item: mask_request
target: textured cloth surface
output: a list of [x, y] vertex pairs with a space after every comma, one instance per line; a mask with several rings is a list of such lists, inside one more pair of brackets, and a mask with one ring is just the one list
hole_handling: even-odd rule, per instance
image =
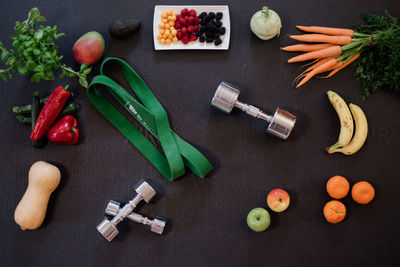
[[[0, 201], [1, 266], [391, 266], [400, 265], [399, 245], [400, 233], [399, 223], [400, 161], [398, 154], [400, 143], [400, 98], [383, 89], [361, 104], [359, 96], [359, 84], [353, 77], [354, 66], [348, 68], [329, 79], [314, 79], [302, 88], [294, 89], [291, 83], [299, 72], [300, 64], [286, 64], [287, 59], [293, 54], [281, 52], [278, 47], [294, 43], [287, 35], [299, 33], [294, 25], [317, 25], [347, 27], [361, 23], [359, 12], [380, 13], [386, 9], [400, 18], [400, 2], [391, 0], [317, 1], [220, 1], [206, 2], [213, 4], [229, 4], [231, 19], [231, 40], [229, 51], [154, 51], [152, 32], [154, 2], [113, 0], [84, 1], [70, 0], [14, 1], [4, 0], [0, 2], [0, 39], [9, 48], [15, 21], [25, 19], [30, 8], [36, 5], [48, 20], [45, 24], [58, 26], [67, 36], [57, 41], [66, 64], [78, 68], [72, 57], [72, 45], [86, 31], [97, 30], [106, 38], [106, 56], [120, 57], [127, 61], [143, 79], [168, 112], [172, 129], [202, 152], [215, 168], [206, 179], [200, 179], [190, 172], [174, 182], [168, 182], [88, 101], [84, 91], [73, 78], [32, 84], [28, 77], [17, 77], [8, 83], [0, 81]], [[82, 138], [77, 146], [61, 146], [50, 143], [42, 150], [32, 149], [29, 138], [30, 128], [16, 121], [11, 107], [29, 103], [34, 89], [47, 96], [57, 85], [69, 83], [75, 94], [74, 99], [81, 107], [77, 116]], [[51, 197], [45, 222], [39, 230], [22, 232], [13, 220], [14, 211], [26, 188], [29, 167], [38, 159], [55, 163], [62, 171], [61, 184]], [[137, 211], [148, 216], [164, 216], [170, 219], [165, 235], [160, 236], [145, 230], [144, 226], [128, 222], [119, 224], [120, 235], [110, 244], [96, 231], [96, 225], [102, 220], [105, 207], [110, 199], [127, 201], [134, 196], [134, 185], [144, 177], [158, 190], [157, 198], [151, 204], [141, 205]], [[210, 102], [216, 88], [223, 79], [241, 87], [241, 100], [272, 113], [277, 105], [294, 113], [299, 117], [293, 133], [286, 142], [265, 134], [266, 124], [234, 110], [230, 116], [211, 108]], [[339, 121], [326, 95], [327, 90], [337, 91], [346, 101], [362, 106], [368, 119], [370, 132], [366, 145], [354, 156], [327, 155], [323, 149], [336, 141], [339, 131]], [[361, 180], [369, 180], [376, 188], [376, 197], [370, 205], [360, 206], [348, 197], [343, 201], [349, 213], [343, 223], [333, 225], [326, 223], [322, 214], [323, 205], [330, 199], [324, 188], [327, 178], [338, 174], [347, 177], [352, 184]], [[266, 194], [275, 187], [285, 188], [292, 195], [289, 210], [279, 214], [271, 212], [272, 225], [265, 233], [254, 233], [245, 225], [248, 210], [258, 206], [266, 208]], [[280, 37], [263, 42], [252, 34], [249, 27], [250, 16], [266, 4], [281, 16], [283, 27]], [[112, 39], [106, 29], [117, 18], [134, 18], [142, 22], [139, 34], [125, 40]], [[198, 4], [202, 1], [158, 1], [157, 4]], [[99, 66], [95, 65], [93, 75], [98, 73]]]

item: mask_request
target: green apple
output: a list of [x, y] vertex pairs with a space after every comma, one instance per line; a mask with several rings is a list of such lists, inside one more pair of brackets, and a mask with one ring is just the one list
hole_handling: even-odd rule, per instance
[[248, 213], [247, 218], [247, 224], [249, 228], [256, 232], [261, 232], [266, 230], [270, 225], [271, 219], [268, 211], [262, 208], [258, 207], [253, 209]]

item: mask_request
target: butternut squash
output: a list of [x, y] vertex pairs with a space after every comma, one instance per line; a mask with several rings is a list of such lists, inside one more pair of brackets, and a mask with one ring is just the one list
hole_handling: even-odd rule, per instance
[[33, 230], [40, 227], [44, 219], [51, 193], [57, 188], [61, 178], [61, 173], [57, 167], [49, 163], [42, 161], [38, 161], [31, 166], [28, 177], [28, 186], [14, 213], [15, 222], [20, 226], [22, 230], [27, 230], [25, 229]]

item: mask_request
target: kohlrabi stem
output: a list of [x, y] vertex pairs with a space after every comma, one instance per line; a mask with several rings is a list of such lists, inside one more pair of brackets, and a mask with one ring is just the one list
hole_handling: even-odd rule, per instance
[[269, 10], [267, 6], [263, 6], [262, 9], [262, 11], [261, 11], [264, 17], [268, 18], [269, 16]]

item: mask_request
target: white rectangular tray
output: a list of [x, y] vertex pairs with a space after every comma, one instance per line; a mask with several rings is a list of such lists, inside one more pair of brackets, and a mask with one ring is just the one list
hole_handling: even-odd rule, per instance
[[[155, 50], [228, 50], [229, 46], [230, 38], [230, 24], [229, 7], [226, 5], [197, 5], [189, 6], [169, 5], [171, 6], [163, 5], [156, 5], [154, 10], [153, 27], [153, 36], [154, 46]], [[186, 45], [179, 41], [176, 43], [172, 43], [168, 45], [160, 43], [157, 38], [158, 33], [159, 29], [158, 26], [161, 22], [161, 13], [170, 10], [178, 14], [185, 8], [189, 9], [194, 9], [198, 15], [202, 12], [223, 12], [223, 17], [220, 21], [224, 24], [221, 26], [226, 28], [226, 33], [220, 37], [222, 41], [221, 45], [216, 46], [212, 43], [202, 43], [198, 41], [190, 42]]]

